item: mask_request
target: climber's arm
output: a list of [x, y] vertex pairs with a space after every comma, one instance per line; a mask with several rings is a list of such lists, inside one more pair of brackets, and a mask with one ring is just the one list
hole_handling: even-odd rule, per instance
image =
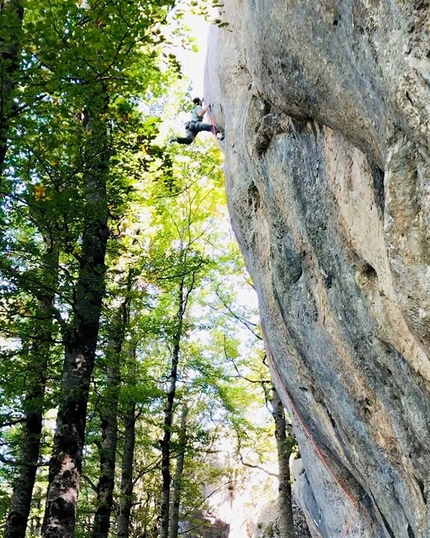
[[204, 115], [211, 107], [211, 104], [209, 103], [207, 106], [203, 107], [203, 106], [197, 110], [197, 113], [202, 119]]

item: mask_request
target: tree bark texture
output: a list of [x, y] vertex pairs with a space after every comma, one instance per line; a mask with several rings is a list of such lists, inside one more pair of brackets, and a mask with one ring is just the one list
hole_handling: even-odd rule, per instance
[[49, 468], [49, 483], [43, 529], [42, 534], [43, 538], [73, 538], [82, 464], [87, 407], [91, 375], [93, 371], [104, 287], [106, 245], [108, 239], [106, 185], [109, 158], [106, 125], [96, 119], [86, 126], [91, 133], [86, 151], [87, 165], [84, 175], [87, 207], [82, 240], [82, 248], [79, 260], [79, 273], [75, 290], [74, 319], [65, 336], [65, 357], [61, 385], [61, 399], [58, 411], [53, 451]]
[[169, 538], [178, 538], [178, 534], [180, 513], [180, 507], [182, 492], [182, 480], [184, 468], [186, 449], [187, 451], [187, 420], [189, 409], [185, 403], [182, 408], [180, 429], [178, 443], [178, 453], [176, 459], [176, 467], [173, 480], [172, 497], [171, 521], [169, 533]]
[[[0, 34], [0, 179], [3, 173], [7, 146], [8, 132], [10, 121], [10, 115], [13, 104], [13, 91], [16, 85], [16, 74], [19, 69], [20, 59], [20, 52], [22, 24], [24, 12], [23, 4], [22, 0], [3, 0], [0, 5], [0, 30], [7, 30]], [[7, 38], [2, 37], [7, 34]]]
[[57, 285], [58, 263], [58, 249], [50, 249], [45, 255], [45, 265], [53, 270], [45, 272], [50, 280], [45, 282], [46, 294], [38, 299], [38, 309], [35, 315], [36, 323], [33, 329], [32, 341], [28, 352], [28, 371], [26, 377], [26, 391], [23, 404], [24, 414], [24, 423], [21, 434], [20, 441], [19, 459], [20, 463], [11, 499], [11, 504], [7, 519], [4, 538], [25, 538], [40, 451], [40, 446], [42, 431], [45, 393], [53, 327], [53, 307]]
[[291, 454], [291, 440], [287, 434], [287, 425], [283, 405], [275, 388], [273, 386], [272, 393], [272, 413], [275, 423], [275, 434], [278, 458], [279, 477], [278, 496], [279, 517], [278, 521], [279, 533], [279, 538], [294, 538], [295, 535], [293, 522], [292, 499], [291, 482], [289, 461]]
[[[135, 399], [131, 396], [126, 403], [124, 411], [124, 416], [123, 420], [124, 426], [124, 443], [121, 472], [121, 493], [117, 521], [117, 538], [129, 538], [130, 534], [130, 524], [131, 512], [133, 501], [133, 464], [135, 447], [136, 405]], [[131, 375], [129, 381], [131, 385], [135, 380], [135, 350], [133, 350], [133, 363], [131, 366]]]
[[99, 452], [100, 462], [100, 475], [97, 487], [97, 503], [93, 529], [93, 538], [108, 538], [113, 501], [113, 495], [115, 479], [116, 456], [118, 421], [118, 407], [121, 378], [120, 361], [129, 315], [130, 300], [127, 296], [118, 309], [112, 323], [110, 339], [106, 352], [108, 385], [100, 404], [100, 416], [102, 435], [102, 440]]

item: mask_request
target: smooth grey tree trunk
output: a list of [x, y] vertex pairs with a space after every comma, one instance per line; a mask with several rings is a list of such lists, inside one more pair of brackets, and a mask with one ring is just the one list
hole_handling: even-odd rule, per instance
[[100, 404], [100, 417], [102, 436], [101, 446], [99, 450], [100, 464], [100, 475], [97, 487], [97, 502], [93, 530], [93, 538], [108, 538], [113, 501], [113, 496], [115, 480], [116, 454], [118, 422], [118, 408], [121, 379], [121, 355], [125, 334], [129, 319], [130, 298], [126, 297], [118, 309], [114, 317], [111, 328], [111, 332], [106, 354], [108, 385]]
[[[57, 417], [53, 451], [50, 462], [47, 501], [42, 532], [43, 538], [73, 538], [75, 525], [82, 465], [87, 408], [91, 376], [94, 365], [104, 287], [106, 245], [108, 240], [106, 182], [109, 160], [107, 128], [101, 120], [92, 119], [88, 111], [85, 126], [91, 134], [88, 144], [84, 149], [88, 167], [84, 175], [87, 206], [82, 239], [82, 246], [79, 262], [79, 274], [75, 289], [74, 318], [65, 335], [65, 357], [61, 385], [61, 397]], [[99, 94], [98, 99], [104, 99], [105, 108], [98, 111], [98, 116], [107, 110], [107, 96]]]
[[171, 521], [169, 533], [169, 538], [178, 538], [178, 534], [180, 513], [180, 508], [182, 492], [182, 481], [184, 468], [186, 449], [187, 451], [187, 419], [189, 410], [185, 402], [182, 408], [180, 429], [178, 443], [178, 453], [176, 459], [176, 467], [173, 480], [172, 496]]
[[[128, 399], [124, 407], [124, 416], [123, 420], [124, 428], [124, 445], [121, 466], [121, 493], [117, 521], [117, 538], [129, 538], [130, 534], [130, 522], [133, 499], [133, 489], [134, 485], [133, 478], [133, 466], [135, 446], [136, 403], [132, 395]], [[129, 382], [132, 386], [135, 380], [136, 357], [135, 356], [135, 350], [133, 350], [132, 364], [130, 366], [130, 375]]]
[[44, 256], [44, 265], [51, 270], [44, 272], [47, 276], [44, 283], [45, 295], [38, 300], [38, 308], [35, 314], [36, 323], [33, 328], [32, 341], [29, 348], [28, 359], [28, 371], [26, 377], [26, 392], [23, 403], [24, 421], [21, 431], [20, 442], [18, 474], [14, 484], [10, 507], [7, 519], [4, 538], [25, 538], [31, 506], [32, 497], [40, 451], [43, 421], [44, 399], [52, 338], [53, 326], [53, 311], [58, 271], [58, 248], [49, 248]]
[[284, 407], [274, 386], [272, 392], [272, 413], [275, 424], [275, 434], [278, 458], [279, 478], [278, 495], [279, 518], [278, 522], [279, 530], [279, 538], [294, 538], [295, 534], [293, 520], [291, 481], [289, 461], [291, 454], [291, 439], [287, 432], [287, 425], [284, 411]]

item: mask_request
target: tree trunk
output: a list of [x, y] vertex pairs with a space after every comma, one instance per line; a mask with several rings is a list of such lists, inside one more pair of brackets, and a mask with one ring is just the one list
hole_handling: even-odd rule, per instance
[[291, 438], [287, 433], [287, 427], [283, 405], [275, 388], [273, 386], [272, 403], [272, 413], [275, 423], [275, 434], [278, 457], [279, 477], [279, 495], [278, 499], [279, 513], [279, 518], [278, 522], [279, 530], [279, 538], [294, 538], [295, 535], [293, 522], [292, 497], [289, 458], [290, 460], [292, 442]]
[[186, 294], [184, 289], [185, 285], [184, 280], [180, 280], [178, 297], [179, 301], [179, 306], [177, 314], [177, 327], [173, 339], [173, 348], [171, 362], [170, 381], [164, 413], [163, 438], [161, 441], [161, 461], [162, 483], [162, 494], [160, 520], [161, 519], [160, 538], [168, 538], [169, 534], [170, 516], [170, 498], [171, 476], [170, 460], [171, 458], [171, 438], [173, 419], [173, 409], [176, 391], [180, 346], [183, 328], [183, 323], [186, 309], [187, 299], [189, 292]]
[[169, 538], [177, 538], [178, 536], [181, 497], [182, 493], [182, 479], [183, 475], [187, 440], [187, 418], [189, 410], [185, 403], [182, 408], [180, 429], [178, 443], [178, 454], [176, 458], [176, 467], [173, 481], [172, 502], [172, 509], [170, 529], [169, 534]]
[[[124, 444], [121, 473], [121, 494], [117, 522], [117, 538], [129, 538], [130, 522], [133, 499], [133, 467], [135, 444], [136, 404], [134, 397], [129, 396], [124, 409]], [[133, 350], [133, 363], [131, 367], [130, 385], [132, 386], [135, 381], [135, 350]]]
[[6, 39], [0, 36], [0, 180], [3, 174], [5, 157], [6, 156], [8, 132], [10, 120], [10, 114], [13, 104], [13, 91], [16, 85], [16, 72], [18, 71], [20, 62], [20, 45], [22, 28], [22, 24], [24, 12], [22, 0], [2, 0], [0, 7], [0, 30], [7, 29], [2, 35], [8, 35]]
[[114, 318], [111, 329], [110, 340], [106, 352], [108, 386], [102, 398], [100, 410], [100, 416], [102, 435], [102, 440], [99, 452], [100, 462], [100, 475], [97, 487], [97, 503], [93, 531], [93, 538], [107, 538], [110, 526], [110, 519], [112, 510], [115, 476], [119, 395], [121, 378], [120, 365], [120, 358], [128, 322], [130, 301], [128, 296], [119, 308]]
[[40, 444], [42, 432], [44, 401], [53, 327], [53, 308], [57, 283], [58, 257], [58, 250], [52, 250], [45, 255], [45, 265], [53, 269], [52, 271], [45, 271], [47, 275], [54, 275], [49, 282], [45, 282], [48, 291], [44, 297], [39, 298], [37, 311], [35, 317], [37, 324], [34, 328], [33, 340], [28, 354], [28, 372], [26, 376], [26, 392], [23, 403], [24, 415], [24, 425], [21, 431], [19, 456], [20, 464], [11, 499], [11, 504], [7, 519], [4, 538], [25, 538], [40, 451]]
[[[108, 240], [106, 186], [109, 156], [106, 126], [100, 121], [95, 120], [85, 126], [91, 135], [86, 157], [86, 170], [84, 174], [87, 210], [82, 239], [82, 249], [79, 258], [79, 274], [75, 290], [74, 319], [65, 336], [65, 357], [61, 385], [61, 399], [58, 411], [53, 451], [49, 468], [49, 482], [46, 507], [42, 534], [43, 538], [73, 538], [82, 465], [87, 406], [91, 376], [93, 371], [104, 287], [106, 245]], [[105, 99], [105, 109], [102, 113], [107, 109], [107, 99]], [[103, 97], [98, 93], [98, 101]]]

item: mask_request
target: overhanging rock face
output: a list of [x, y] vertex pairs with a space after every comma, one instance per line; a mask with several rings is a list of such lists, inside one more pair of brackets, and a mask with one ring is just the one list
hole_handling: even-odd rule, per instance
[[211, 32], [207, 65], [207, 98], [214, 103], [217, 122], [226, 127], [226, 139], [221, 144], [226, 156], [225, 174], [232, 222], [258, 292], [267, 348], [276, 384], [295, 423], [305, 470], [297, 484], [315, 536], [430, 538], [430, 391], [430, 9], [428, 0], [226, 0], [220, 18], [226, 25]]

